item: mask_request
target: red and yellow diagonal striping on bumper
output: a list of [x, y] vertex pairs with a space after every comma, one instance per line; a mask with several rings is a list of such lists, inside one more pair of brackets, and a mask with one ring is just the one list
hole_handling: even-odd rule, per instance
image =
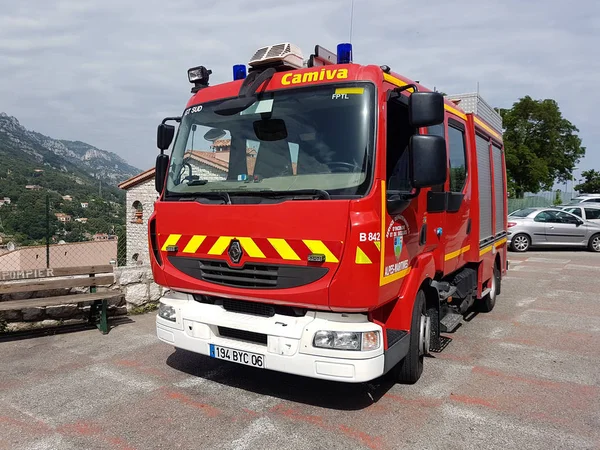
[[161, 247], [162, 251], [167, 251], [176, 246], [179, 253], [188, 256], [195, 255], [222, 256], [227, 250], [232, 240], [237, 239], [247, 256], [254, 259], [281, 259], [289, 261], [306, 261], [309, 254], [321, 254], [325, 256], [325, 262], [332, 263], [339, 263], [343, 245], [341, 241], [328, 241], [305, 239], [261, 238], [255, 238], [239, 236], [214, 236], [198, 235], [186, 236], [178, 234], [169, 234]]

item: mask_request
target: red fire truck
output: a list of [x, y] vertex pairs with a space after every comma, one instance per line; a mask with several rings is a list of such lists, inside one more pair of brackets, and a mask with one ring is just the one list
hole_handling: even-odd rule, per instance
[[[453, 332], [470, 310], [492, 311], [506, 270], [507, 197], [501, 123], [497, 114], [477, 95], [445, 96], [392, 71], [390, 67], [353, 63], [351, 44], [338, 44], [336, 54], [318, 46], [306, 61], [296, 45], [285, 43], [260, 48], [247, 63], [233, 66], [233, 80], [210, 86], [211, 71], [200, 65], [187, 71], [193, 94], [181, 116], [165, 118], [158, 128], [155, 179], [159, 196], [149, 223], [149, 243], [154, 281], [168, 289], [161, 298], [156, 321], [158, 339], [175, 347], [256, 368], [344, 382], [364, 382], [386, 375], [401, 383], [415, 383], [422, 374], [424, 355], [443, 348], [443, 333]], [[166, 154], [175, 136], [170, 156]]]

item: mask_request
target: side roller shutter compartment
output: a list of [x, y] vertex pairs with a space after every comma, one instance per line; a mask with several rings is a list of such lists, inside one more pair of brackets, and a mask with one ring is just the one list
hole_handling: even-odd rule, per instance
[[489, 149], [489, 141], [476, 134], [477, 161], [479, 190], [480, 196], [479, 200], [480, 206], [480, 241], [493, 237], [492, 216], [492, 185], [490, 160]]
[[506, 231], [504, 225], [504, 218], [506, 214], [505, 207], [505, 201], [503, 194], [504, 190], [503, 181], [502, 150], [494, 144], [492, 150], [493, 154], [494, 172], [494, 182], [495, 204], [496, 209], [495, 214], [495, 224], [496, 234]]

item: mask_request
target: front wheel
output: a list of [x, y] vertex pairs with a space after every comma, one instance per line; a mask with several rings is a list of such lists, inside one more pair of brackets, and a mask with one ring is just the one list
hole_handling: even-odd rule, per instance
[[519, 252], [524, 252], [528, 250], [531, 244], [529, 236], [523, 233], [519, 233], [512, 238], [511, 245], [512, 250]]
[[400, 361], [391, 371], [394, 379], [401, 384], [413, 384], [418, 381], [423, 371], [423, 363], [424, 355], [429, 353], [431, 330], [431, 319], [426, 313], [426, 298], [424, 290], [419, 290], [416, 297], [412, 317], [410, 334], [409, 351], [405, 358]]
[[591, 251], [596, 252], [600, 252], [600, 233], [593, 236], [592, 236], [588, 244], [588, 249]]

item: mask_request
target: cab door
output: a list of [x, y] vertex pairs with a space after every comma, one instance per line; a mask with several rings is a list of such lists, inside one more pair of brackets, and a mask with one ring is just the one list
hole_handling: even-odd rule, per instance
[[453, 115], [448, 115], [446, 136], [448, 153], [449, 177], [446, 185], [447, 195], [445, 226], [443, 232], [446, 237], [444, 272], [449, 273], [464, 265], [466, 254], [470, 249], [469, 245], [471, 228], [470, 220], [471, 192], [469, 178], [467, 145], [468, 135], [465, 121]]

